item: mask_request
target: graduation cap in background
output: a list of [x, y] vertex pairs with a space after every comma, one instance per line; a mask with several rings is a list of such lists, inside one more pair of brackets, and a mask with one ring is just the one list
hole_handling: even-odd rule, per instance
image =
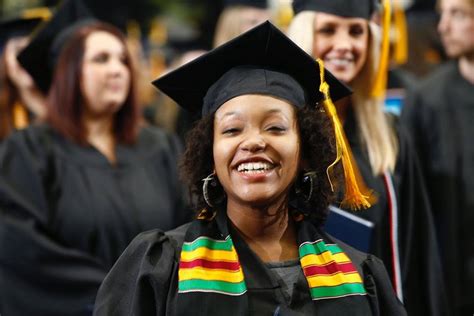
[[52, 77], [53, 67], [55, 61], [52, 57], [58, 52], [51, 51], [57, 37], [69, 27], [73, 26], [74, 24], [83, 20], [92, 18], [92, 14], [88, 8], [79, 0], [65, 0], [59, 7], [50, 21], [40, 27], [37, 31], [30, 44], [19, 53], [18, 59], [23, 68], [31, 75], [40, 89], [46, 94], [49, 89]]
[[266, 0], [224, 0], [224, 7], [237, 6], [247, 6], [259, 8], [263, 8], [264, 9], [268, 7], [268, 1]]
[[333, 165], [342, 158], [343, 166], [346, 172], [346, 199], [352, 207], [366, 207], [368, 203], [358, 188], [350, 161], [339, 155], [344, 153], [345, 145], [342, 135], [342, 126], [338, 119], [334, 105], [329, 97], [328, 86], [331, 90], [331, 97], [337, 100], [351, 94], [351, 90], [323, 68], [320, 62], [316, 61], [299, 47], [271, 23], [267, 21], [226, 43], [154, 81], [154, 85], [170, 97], [182, 107], [191, 112], [200, 112], [203, 116], [213, 113], [225, 102], [240, 95], [251, 94], [261, 94], [273, 96], [287, 101], [296, 107], [315, 106], [317, 102], [322, 102], [328, 115], [334, 121], [336, 141], [338, 148], [338, 156]]
[[344, 17], [357, 17], [369, 20], [376, 9], [376, 4], [375, 0], [294, 0], [292, 4], [294, 13], [295, 15], [303, 11], [317, 11]]
[[50, 10], [45, 7], [23, 10], [19, 16], [13, 17], [0, 21], [0, 49], [3, 49], [6, 43], [10, 38], [26, 36], [30, 35], [33, 31], [41, 22], [45, 21], [50, 18], [51, 14]]

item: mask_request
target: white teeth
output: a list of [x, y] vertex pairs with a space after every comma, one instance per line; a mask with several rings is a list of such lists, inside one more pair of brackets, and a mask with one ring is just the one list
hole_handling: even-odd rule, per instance
[[326, 60], [327, 63], [331, 63], [337, 66], [346, 66], [350, 64], [353, 61], [348, 59], [342, 58], [331, 58]]
[[252, 162], [248, 163], [243, 163], [238, 166], [237, 170], [240, 172], [257, 172], [262, 173], [272, 168], [272, 164], [265, 162]]

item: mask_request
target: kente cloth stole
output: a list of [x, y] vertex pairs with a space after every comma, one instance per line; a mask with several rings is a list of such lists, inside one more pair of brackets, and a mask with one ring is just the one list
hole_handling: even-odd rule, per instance
[[[179, 266], [178, 296], [179, 300], [189, 306], [198, 306], [207, 302], [216, 302], [216, 294], [220, 298], [218, 304], [225, 304], [222, 302], [233, 302], [235, 307], [247, 301], [245, 279], [238, 255], [227, 227], [227, 215], [222, 215], [210, 221], [197, 219], [189, 227], [181, 250]], [[324, 299], [336, 299], [342, 297], [366, 294], [361, 277], [349, 258], [338, 245], [326, 243], [312, 224], [305, 220], [297, 223], [300, 263], [307, 280], [311, 296], [314, 301]]]

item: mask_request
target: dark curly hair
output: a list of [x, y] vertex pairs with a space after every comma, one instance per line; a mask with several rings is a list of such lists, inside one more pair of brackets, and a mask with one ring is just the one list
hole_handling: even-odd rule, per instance
[[[296, 181], [289, 193], [290, 208], [296, 206], [298, 210], [305, 214], [318, 224], [322, 224], [326, 219], [328, 206], [333, 200], [335, 196], [331, 188], [326, 172], [328, 166], [334, 161], [336, 154], [334, 131], [332, 123], [320, 104], [315, 107], [296, 108], [296, 114], [298, 127], [301, 139], [302, 160], [305, 171], [314, 171], [316, 175], [313, 192], [310, 200], [305, 202], [303, 197], [298, 195], [295, 187], [300, 181]], [[210, 114], [197, 122], [187, 135], [185, 152], [180, 163], [180, 173], [182, 179], [189, 189], [193, 208], [199, 211], [203, 209], [209, 208], [203, 197], [202, 190], [202, 179], [208, 176], [214, 170], [213, 159], [213, 138], [214, 114]], [[337, 187], [341, 179], [340, 169], [330, 175], [332, 183]], [[298, 178], [302, 177], [301, 173]]]

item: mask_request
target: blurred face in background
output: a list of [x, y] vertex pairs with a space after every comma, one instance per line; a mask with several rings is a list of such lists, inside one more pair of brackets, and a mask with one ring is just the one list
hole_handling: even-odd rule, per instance
[[241, 9], [240, 26], [240, 34], [241, 34], [262, 23], [270, 19], [270, 15], [269, 10], [265, 9], [261, 9], [252, 7], [244, 7]]
[[82, 79], [81, 86], [85, 102], [85, 115], [93, 117], [112, 115], [117, 112], [124, 103], [129, 94], [131, 77], [130, 68], [126, 61], [126, 54], [125, 47], [119, 39], [110, 33], [103, 31], [97, 31], [90, 34], [85, 41], [85, 48], [82, 67]]
[[318, 12], [315, 16], [313, 56], [322, 59], [326, 68], [340, 80], [346, 83], [351, 83], [360, 72], [366, 62], [368, 49], [369, 31], [368, 22], [362, 18], [347, 18], [325, 13]]
[[439, 3], [439, 7], [441, 18], [437, 28], [439, 32], [446, 52], [449, 57], [454, 58], [469, 55], [472, 57], [474, 54], [474, 1], [470, 0], [441, 0]]

